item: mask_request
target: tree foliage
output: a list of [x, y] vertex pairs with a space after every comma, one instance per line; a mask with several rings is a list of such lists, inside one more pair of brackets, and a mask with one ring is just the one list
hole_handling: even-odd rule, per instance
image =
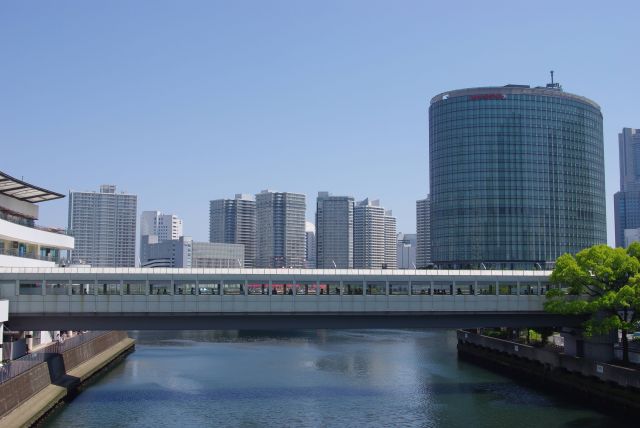
[[[548, 292], [544, 310], [555, 313], [581, 315], [588, 315], [590, 319], [584, 324], [586, 334], [605, 334], [620, 328], [624, 333], [637, 327], [640, 316], [640, 243], [634, 242], [626, 249], [609, 247], [605, 245], [597, 245], [579, 252], [575, 257], [567, 253], [557, 259], [555, 268], [550, 278], [552, 284], [559, 286]], [[623, 333], [623, 343], [626, 347], [626, 335]]]

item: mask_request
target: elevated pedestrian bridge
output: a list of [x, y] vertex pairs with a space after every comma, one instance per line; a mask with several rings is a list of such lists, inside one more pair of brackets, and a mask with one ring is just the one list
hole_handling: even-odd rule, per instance
[[101, 329], [289, 329], [304, 328], [386, 328], [459, 327], [576, 325], [577, 319], [543, 313], [544, 294], [549, 288], [549, 271], [433, 270], [200, 269], [88, 268], [0, 268], [0, 298], [9, 300], [9, 327], [16, 330]]

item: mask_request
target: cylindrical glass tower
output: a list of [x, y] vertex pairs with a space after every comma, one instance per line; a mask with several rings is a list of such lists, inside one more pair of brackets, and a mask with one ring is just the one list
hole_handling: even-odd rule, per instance
[[606, 242], [603, 127], [600, 107], [590, 99], [563, 92], [557, 84], [542, 88], [514, 85], [456, 90], [440, 94], [433, 98], [429, 110], [429, 138], [432, 259], [439, 267], [543, 268], [564, 253], [575, 253], [589, 246]]

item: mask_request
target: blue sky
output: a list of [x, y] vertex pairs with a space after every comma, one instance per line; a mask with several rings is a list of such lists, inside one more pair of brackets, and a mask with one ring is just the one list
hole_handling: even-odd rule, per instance
[[[139, 210], [160, 210], [178, 213], [185, 221], [185, 233], [199, 240], [208, 239], [208, 200], [268, 189], [306, 193], [309, 220], [313, 219], [317, 191], [378, 199], [398, 217], [398, 231], [415, 232], [415, 201], [428, 193], [428, 104], [432, 95], [455, 88], [509, 84], [547, 84], [551, 68], [566, 91], [589, 97], [601, 105], [604, 117], [609, 243], [613, 243], [613, 193], [619, 188], [617, 134], [622, 127], [640, 127], [640, 66], [638, 22], [640, 2], [542, 1], [323, 1], [114, 1], [4, 2], [0, 3], [0, 170], [63, 193], [69, 190], [97, 190], [102, 182], [139, 195]], [[41, 224], [67, 225], [67, 198], [41, 206]]]

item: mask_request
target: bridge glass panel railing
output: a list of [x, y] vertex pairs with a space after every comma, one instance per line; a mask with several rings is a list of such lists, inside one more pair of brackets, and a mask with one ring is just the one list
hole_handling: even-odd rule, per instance
[[149, 280], [149, 295], [168, 295], [172, 294], [172, 285], [171, 281], [163, 280]]
[[499, 295], [517, 295], [518, 291], [517, 283], [513, 282], [507, 283], [503, 283], [499, 282], [498, 285]]
[[452, 295], [454, 291], [454, 285], [452, 281], [435, 281], [433, 285], [433, 294], [436, 295]]
[[540, 285], [540, 294], [542, 295], [546, 294], [549, 290], [556, 287], [556, 286], [546, 282], [541, 282]]
[[128, 281], [123, 284], [123, 293], [126, 295], [146, 295], [146, 281]]
[[223, 286], [223, 294], [226, 295], [244, 295], [244, 283], [239, 281], [224, 281]]
[[101, 282], [95, 285], [96, 289], [96, 294], [101, 295], [121, 295], [122, 285], [118, 282]]
[[494, 281], [478, 281], [477, 284], [477, 294], [480, 295], [496, 295], [496, 282]]
[[458, 295], [474, 295], [475, 293], [475, 286], [474, 282], [460, 282], [456, 281], [455, 284], [455, 294]]
[[247, 284], [248, 290], [248, 295], [268, 295], [269, 291], [269, 281], [265, 279], [266, 280], [257, 280], [251, 281]]
[[94, 286], [95, 284], [93, 280], [81, 280], [75, 281], [71, 283], [71, 295], [90, 295], [94, 294], [95, 287]]
[[539, 293], [539, 286], [538, 282], [520, 282], [520, 295], [538, 295]]
[[[363, 295], [363, 281], [344, 281], [342, 285], [342, 291], [343, 295]], [[386, 293], [383, 289], [382, 294]]]
[[174, 280], [174, 295], [197, 295], [197, 285], [196, 280]]
[[323, 295], [340, 295], [341, 291], [340, 282], [334, 281], [328, 281], [326, 282], [322, 282], [318, 284], [318, 286], [320, 290], [320, 294]]
[[366, 294], [369, 295], [385, 295], [386, 293], [386, 282], [382, 281], [366, 281]]
[[390, 281], [389, 286], [389, 295], [409, 295], [410, 290], [409, 283], [408, 281]]
[[19, 285], [19, 295], [42, 295], [42, 281], [38, 280], [20, 280]]
[[277, 281], [272, 281], [271, 287], [271, 291], [272, 295], [293, 295], [294, 284], [284, 281], [279, 281], [275, 280]]
[[317, 285], [315, 281], [301, 281], [295, 285], [296, 289], [295, 294], [298, 295], [316, 295], [317, 293]]
[[68, 281], [57, 281], [46, 281], [45, 288], [45, 293], [48, 295], [66, 295], [68, 292], [68, 285], [69, 285]]
[[414, 295], [430, 295], [431, 293], [431, 282], [429, 281], [412, 281], [411, 284], [411, 294]]
[[201, 281], [198, 283], [199, 295], [220, 295], [221, 289], [221, 281], [216, 281], [208, 280], [206, 281]]

